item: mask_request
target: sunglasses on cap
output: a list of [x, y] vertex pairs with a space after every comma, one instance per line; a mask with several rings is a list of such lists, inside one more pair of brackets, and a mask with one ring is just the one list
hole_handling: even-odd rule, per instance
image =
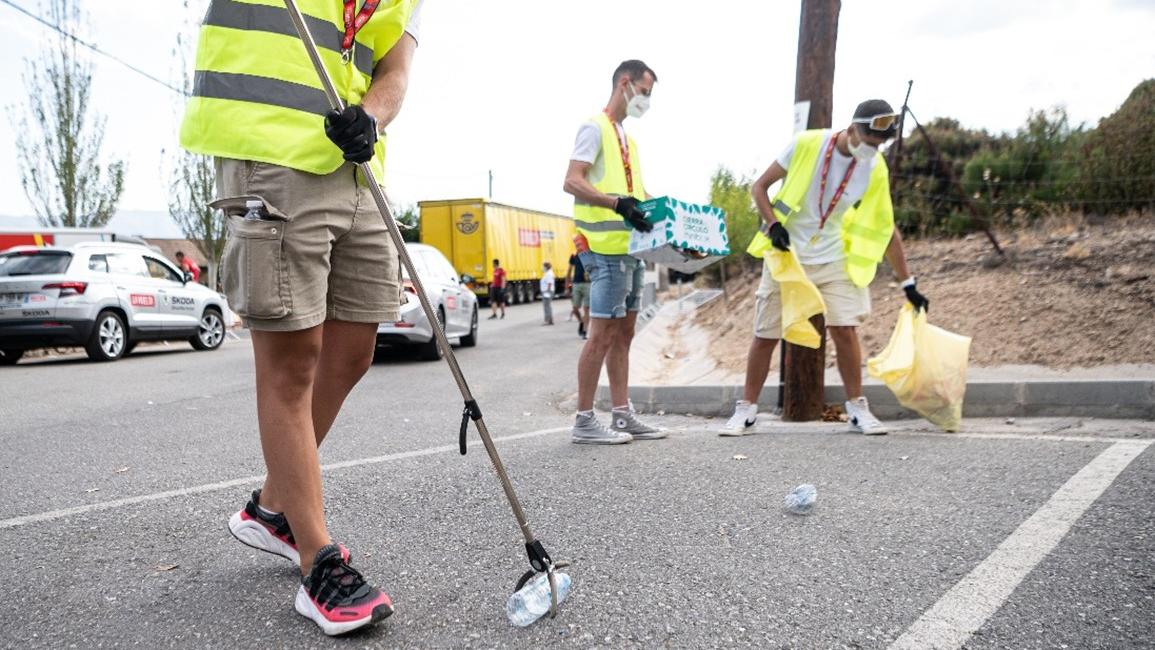
[[867, 124], [871, 130], [878, 131], [886, 131], [896, 124], [899, 118], [899, 114], [893, 112], [876, 115], [872, 117], [856, 118], [851, 119], [853, 123]]

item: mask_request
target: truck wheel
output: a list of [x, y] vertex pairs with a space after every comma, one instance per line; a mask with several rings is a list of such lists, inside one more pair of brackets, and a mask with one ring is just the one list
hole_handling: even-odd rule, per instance
[[460, 338], [460, 343], [462, 347], [474, 347], [477, 345], [479, 326], [479, 320], [478, 309], [475, 305], [472, 314], [470, 333]]
[[111, 311], [103, 311], [98, 315], [90, 338], [85, 347], [89, 359], [95, 361], [113, 361], [122, 357], [125, 351], [127, 342], [126, 330], [123, 321], [119, 315]]
[[19, 349], [0, 349], [0, 366], [4, 366], [15, 365], [24, 354], [25, 350]]
[[[441, 359], [443, 355], [441, 350], [437, 343], [437, 339], [434, 334], [428, 342], [420, 344], [418, 351], [418, 355], [421, 360], [434, 361]], [[439, 308], [437, 313], [438, 321], [438, 326], [443, 328], [445, 317], [443, 311]]]

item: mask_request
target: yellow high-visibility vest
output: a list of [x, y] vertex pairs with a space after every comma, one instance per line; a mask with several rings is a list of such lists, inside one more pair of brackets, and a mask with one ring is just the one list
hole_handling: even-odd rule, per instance
[[[274, 164], [316, 174], [330, 174], [344, 163], [341, 151], [324, 134], [324, 115], [331, 109], [320, 82], [282, 0], [212, 0], [200, 30], [195, 66], [194, 85], [181, 128], [181, 146], [194, 153]], [[338, 94], [349, 104], [359, 104], [371, 84], [374, 67], [402, 37], [416, 0], [383, 0], [365, 26], [357, 33], [349, 62], [342, 62], [341, 45], [344, 34], [343, 3], [339, 0], [297, 0]], [[383, 176], [385, 148], [383, 137], [379, 139], [371, 165], [380, 180]]]
[[[893, 235], [894, 217], [889, 185], [888, 168], [880, 152], [876, 157], [864, 197], [843, 214], [841, 228], [848, 275], [857, 287], [866, 287], [872, 281]], [[771, 202], [775, 218], [784, 225], [800, 211], [815, 174], [822, 143], [827, 132], [823, 130], [808, 130], [799, 135], [792, 153], [788, 171], [781, 189]], [[751, 255], [761, 258], [772, 246], [764, 223], [746, 251]]]
[[[600, 113], [590, 120], [599, 125], [602, 136], [601, 152], [604, 164], [604, 175], [599, 179], [589, 179], [594, 187], [601, 192], [613, 196], [632, 196], [640, 200], [645, 200], [646, 195], [642, 180], [641, 166], [636, 144], [627, 134], [628, 149], [633, 182], [633, 193], [630, 192], [617, 131], [606, 114]], [[574, 211], [575, 227], [588, 241], [591, 251], [604, 255], [627, 255], [629, 246], [629, 229], [622, 217], [611, 209], [603, 208], [575, 200]]]

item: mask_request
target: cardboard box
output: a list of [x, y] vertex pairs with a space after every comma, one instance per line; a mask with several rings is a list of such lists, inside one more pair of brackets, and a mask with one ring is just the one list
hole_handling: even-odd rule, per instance
[[631, 232], [629, 255], [667, 267], [683, 273], [694, 273], [722, 259], [730, 253], [724, 211], [712, 206], [687, 203], [670, 197], [659, 197], [640, 204], [640, 208], [646, 211], [648, 220], [655, 225], [651, 233]]

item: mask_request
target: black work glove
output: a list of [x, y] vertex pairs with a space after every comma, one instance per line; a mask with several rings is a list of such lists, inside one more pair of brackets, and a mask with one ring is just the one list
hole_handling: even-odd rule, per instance
[[780, 222], [776, 222], [769, 227], [768, 235], [774, 248], [784, 252], [790, 251], [790, 240], [788, 232]]
[[646, 213], [638, 207], [640, 202], [636, 198], [630, 197], [619, 197], [615, 204], [614, 211], [621, 216], [630, 227], [644, 233], [652, 232], [653, 225], [646, 220]]
[[376, 120], [359, 105], [350, 105], [340, 112], [332, 110], [325, 117], [325, 132], [329, 139], [341, 149], [345, 160], [356, 163], [368, 162], [372, 158], [377, 137]]
[[912, 284], [903, 288], [907, 298], [914, 308], [916, 313], [920, 310], [925, 310], [929, 311], [929, 300], [918, 291], [915, 284]]

